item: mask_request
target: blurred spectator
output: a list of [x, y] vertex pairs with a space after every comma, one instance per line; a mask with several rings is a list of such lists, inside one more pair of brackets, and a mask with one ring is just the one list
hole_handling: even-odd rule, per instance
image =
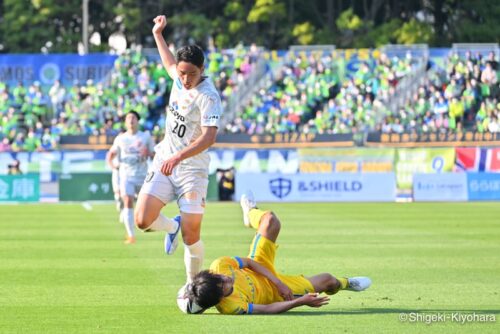
[[0, 152], [7, 152], [11, 151], [11, 147], [10, 142], [8, 138], [3, 138], [1, 142], [0, 143]]
[[229, 169], [216, 169], [216, 177], [218, 182], [219, 198], [220, 201], [232, 201], [235, 190], [234, 187], [234, 175], [235, 169], [231, 168]]
[[302, 54], [291, 58], [279, 75], [277, 82], [266, 89], [261, 89], [244, 109], [225, 130], [231, 133], [243, 132], [250, 134], [301, 132], [306, 133], [340, 133], [361, 132], [374, 127], [379, 114], [388, 113], [384, 103], [394, 94], [394, 88], [403, 77], [412, 71], [413, 59], [409, 57], [402, 59], [395, 58], [390, 59], [383, 54], [377, 59], [361, 62], [358, 70], [345, 79], [339, 77], [338, 73], [345, 72], [345, 68], [338, 68], [346, 65], [336, 61], [328, 54]]
[[[130, 110], [136, 110], [141, 116], [140, 126], [145, 130], [161, 132], [165, 123], [164, 114], [172, 81], [158, 59], [154, 60], [149, 59], [139, 50], [129, 50], [115, 61], [114, 67], [105, 81], [100, 83], [89, 80], [84, 83], [75, 82], [65, 88], [58, 80], [45, 92], [39, 81], [25, 87], [21, 82], [11, 90], [6, 84], [0, 82], [0, 133], [8, 140], [2, 143], [4, 149], [9, 145], [12, 150], [19, 151], [25, 150], [32, 151], [51, 150], [57, 148], [60, 135], [91, 135], [104, 134], [113, 136], [120, 132], [123, 117]], [[250, 49], [240, 46], [232, 50], [216, 51], [207, 57], [208, 61], [207, 74], [213, 76], [224, 101], [231, 95], [237, 85], [252, 71], [256, 49]]]
[[[273, 84], [258, 91], [224, 130], [230, 133], [269, 134], [297, 132], [321, 134], [356, 133], [375, 130], [390, 133], [400, 133], [406, 131], [458, 131], [463, 128], [484, 132], [497, 132], [500, 113], [500, 91], [498, 79], [498, 60], [493, 52], [485, 56], [468, 52], [462, 57], [455, 53], [450, 54], [442, 71], [430, 71], [426, 80], [396, 113], [391, 113], [387, 106], [399, 82], [412, 71], [415, 61], [412, 57], [390, 58], [385, 55], [360, 61], [357, 68], [347, 68], [346, 62], [329, 54], [292, 54]], [[139, 50], [129, 50], [115, 61], [114, 68], [104, 82], [77, 82], [65, 87], [58, 80], [50, 87], [43, 87], [37, 82], [26, 85], [20, 82], [12, 88], [0, 81], [0, 150], [39, 151], [57, 149], [60, 136], [103, 134], [113, 136], [121, 131], [121, 120], [128, 111], [135, 110], [141, 115], [141, 127], [160, 137], [165, 123], [165, 108], [172, 81], [159, 61], [149, 59]], [[259, 57], [259, 50], [254, 44], [248, 48], [239, 45], [232, 50], [219, 50], [212, 48], [207, 56], [206, 73], [213, 77], [225, 105], [252, 72]]]
[[405, 131], [421, 131], [425, 132], [442, 131], [460, 131], [464, 129], [482, 132], [496, 132], [500, 110], [500, 92], [497, 75], [495, 69], [498, 65], [494, 53], [490, 53], [487, 58], [468, 52], [462, 57], [455, 53], [451, 54], [447, 59], [446, 69], [442, 71], [436, 70], [429, 72], [427, 80], [420, 86], [416, 95], [403, 106], [397, 115], [386, 117], [382, 123], [376, 127], [382, 131], [387, 131], [388, 124], [396, 124], [398, 116], [402, 118]]
[[14, 162], [8, 165], [8, 175], [17, 175], [22, 174], [22, 172], [20, 168], [20, 161], [16, 159]]

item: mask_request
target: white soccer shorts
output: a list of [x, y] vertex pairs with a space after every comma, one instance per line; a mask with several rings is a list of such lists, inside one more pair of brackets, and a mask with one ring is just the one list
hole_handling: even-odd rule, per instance
[[140, 192], [146, 194], [151, 195], [159, 199], [166, 204], [176, 199], [181, 212], [197, 214], [204, 214], [205, 201], [208, 185], [208, 172], [205, 170], [191, 169], [181, 166], [175, 167], [172, 175], [168, 176], [164, 175], [160, 170], [163, 163], [163, 160], [157, 156], [155, 156]]

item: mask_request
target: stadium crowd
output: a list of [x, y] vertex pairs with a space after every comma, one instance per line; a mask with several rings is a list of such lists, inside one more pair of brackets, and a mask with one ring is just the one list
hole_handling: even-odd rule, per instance
[[[148, 57], [140, 50], [128, 52], [116, 59], [113, 69], [105, 81], [97, 83], [90, 80], [82, 84], [77, 82], [67, 88], [57, 80], [51, 87], [42, 87], [38, 81], [26, 86], [21, 83], [12, 88], [0, 81], [0, 151], [36, 151], [51, 150], [57, 148], [60, 136], [67, 135], [117, 135], [122, 129], [123, 116], [130, 110], [134, 110], [141, 115], [141, 127], [156, 136], [161, 135], [165, 122], [165, 108], [172, 83], [158, 57]], [[206, 73], [213, 78], [224, 102], [234, 91], [239, 83], [251, 72], [259, 52], [255, 46], [247, 48], [239, 46], [234, 49], [221, 51], [213, 50], [208, 54], [207, 60]]]
[[226, 131], [233, 133], [262, 134], [267, 133], [285, 133], [292, 132], [328, 134], [360, 132], [374, 127], [379, 114], [387, 112], [385, 103], [395, 92], [394, 88], [403, 77], [412, 71], [414, 60], [410, 57], [402, 59], [390, 58], [383, 54], [376, 59], [361, 63], [358, 70], [342, 79], [338, 73], [345, 73], [347, 69], [338, 67], [347, 65], [337, 61], [330, 55], [312, 54], [308, 56], [303, 54], [292, 58], [284, 66], [277, 81], [267, 88], [259, 91], [245, 108], [242, 114], [237, 116], [233, 122], [227, 126]]
[[[468, 52], [462, 57], [455, 53], [446, 58], [445, 68], [430, 70], [426, 80], [398, 111], [390, 112], [386, 103], [395, 93], [395, 87], [407, 75], [413, 71], [416, 60], [409, 56], [402, 58], [390, 58], [384, 55], [361, 62], [355, 71], [347, 71], [345, 63], [328, 54], [317, 53], [290, 55], [274, 83], [256, 93], [242, 111], [223, 129], [229, 133], [266, 134], [295, 132], [326, 134], [378, 131], [386, 133], [446, 131], [457, 131], [464, 128], [484, 132], [500, 132], [500, 93], [498, 77], [498, 61], [493, 53], [484, 56]], [[172, 82], [157, 57], [148, 57], [140, 50], [126, 52], [115, 61], [114, 68], [104, 82], [96, 83], [90, 80], [83, 84], [75, 83], [67, 88], [57, 81], [50, 87], [43, 87], [36, 81], [27, 86], [20, 83], [12, 88], [0, 81], [0, 151], [39, 151], [56, 149], [61, 135], [115, 135], [121, 131], [123, 116], [132, 109], [141, 114], [141, 127], [160, 137], [165, 123], [165, 108]], [[208, 53], [205, 73], [212, 77], [221, 95], [224, 104], [251, 72], [259, 56], [256, 46], [238, 48], [222, 51], [212, 50]]]
[[446, 61], [446, 68], [441, 71], [432, 71], [424, 83], [419, 87], [417, 92], [397, 113], [385, 117], [382, 123], [377, 125], [376, 129], [385, 133], [400, 133], [404, 131], [420, 131], [425, 132], [446, 131], [457, 131], [463, 129], [470, 129], [480, 132], [500, 132], [500, 126], [499, 120], [500, 114], [500, 93], [498, 77], [498, 61], [492, 51], [486, 58], [479, 54], [474, 55], [470, 52], [466, 52], [463, 58], [456, 53], [451, 54]]

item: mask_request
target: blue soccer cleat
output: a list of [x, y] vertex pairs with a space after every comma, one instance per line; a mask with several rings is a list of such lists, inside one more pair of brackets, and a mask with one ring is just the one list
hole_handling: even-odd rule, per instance
[[172, 219], [178, 223], [178, 225], [174, 233], [168, 233], [165, 235], [164, 244], [164, 250], [167, 255], [170, 255], [174, 253], [178, 245], [179, 234], [181, 225], [181, 216], [177, 216]]

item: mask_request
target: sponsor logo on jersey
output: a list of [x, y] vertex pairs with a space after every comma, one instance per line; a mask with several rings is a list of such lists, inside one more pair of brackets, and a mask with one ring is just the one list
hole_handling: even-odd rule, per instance
[[176, 110], [180, 109], [179, 108], [177, 101], [172, 101], [172, 102], [169, 106], [169, 107], [171, 111]]
[[204, 115], [203, 118], [205, 120], [217, 120], [219, 119], [219, 115]]
[[172, 110], [172, 115], [178, 120], [182, 122], [185, 122], [185, 117], [182, 115], [176, 110]]

